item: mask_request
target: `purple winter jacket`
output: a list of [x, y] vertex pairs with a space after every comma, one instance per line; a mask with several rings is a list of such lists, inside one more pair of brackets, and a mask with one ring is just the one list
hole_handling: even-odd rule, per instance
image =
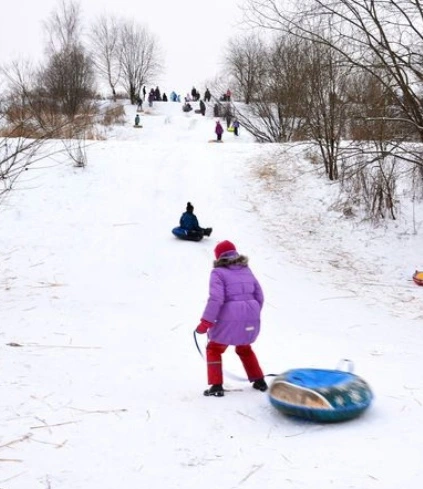
[[227, 266], [214, 268], [211, 272], [209, 286], [209, 297], [202, 318], [214, 324], [208, 330], [209, 340], [226, 345], [248, 345], [255, 341], [260, 331], [260, 315], [264, 300], [262, 289], [259, 283], [248, 266], [244, 264], [231, 264]]
[[223, 128], [221, 124], [219, 123], [217, 123], [215, 129], [215, 133], [218, 135], [222, 135], [224, 131], [223, 132]]

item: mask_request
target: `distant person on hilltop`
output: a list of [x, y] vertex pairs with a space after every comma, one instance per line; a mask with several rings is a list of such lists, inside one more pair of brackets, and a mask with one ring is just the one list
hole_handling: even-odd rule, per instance
[[154, 89], [152, 88], [149, 93], [148, 97], [148, 101], [149, 107], [153, 107], [153, 101], [155, 100], [155, 96]]
[[222, 135], [224, 131], [222, 126], [219, 120], [216, 122], [215, 132], [217, 136], [217, 141], [222, 141]]
[[154, 100], [157, 101], [161, 101], [161, 95], [159, 87], [157, 86], [155, 90], [154, 91]]
[[139, 95], [137, 98], [137, 109], [138, 111], [142, 111], [142, 107], [143, 101], [141, 97]]
[[229, 103], [228, 102], [225, 106], [224, 116], [225, 116], [226, 121], [227, 129], [230, 127], [232, 119], [233, 115], [232, 117], [231, 107]]
[[204, 99], [206, 102], [210, 102], [211, 98], [211, 94], [208, 88], [207, 87], [204, 95]]
[[206, 106], [203, 100], [200, 100], [199, 104], [200, 112], [203, 116], [205, 116], [206, 110]]
[[198, 101], [200, 97], [200, 95], [196, 88], [194, 86], [191, 91], [192, 100], [194, 101]]

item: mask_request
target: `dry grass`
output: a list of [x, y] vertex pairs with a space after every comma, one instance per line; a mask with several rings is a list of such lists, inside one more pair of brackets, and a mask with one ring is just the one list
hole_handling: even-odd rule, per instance
[[107, 108], [100, 123], [105, 126], [117, 125], [118, 124], [123, 125], [125, 122], [125, 111], [123, 105], [119, 105]]
[[2, 124], [0, 124], [0, 137], [7, 138], [50, 139], [79, 139], [100, 140], [107, 139], [102, 132], [101, 126], [121, 125], [125, 123], [125, 110], [123, 105], [117, 104], [108, 107], [100, 112], [95, 103], [86, 104], [75, 116], [68, 116], [59, 112], [57, 105], [45, 100], [34, 99], [33, 103], [24, 105], [18, 101], [9, 104], [6, 110], [2, 115]]
[[0, 137], [11, 138], [52, 139], [90, 139], [99, 140], [104, 138], [96, 128], [95, 126], [98, 122], [98, 115], [96, 109], [92, 107], [87, 108], [87, 112], [82, 112], [72, 117], [60, 114], [55, 111], [45, 107], [35, 113], [31, 108], [23, 108], [16, 105], [10, 106], [5, 114], [5, 123], [0, 129]]
[[253, 172], [256, 178], [261, 181], [264, 186], [268, 191], [273, 192], [278, 186], [279, 179], [278, 168], [276, 161], [267, 160], [261, 164], [254, 168]]
[[296, 128], [293, 132], [291, 139], [292, 142], [308, 141], [310, 138], [307, 128], [303, 126]]
[[270, 181], [276, 179], [278, 174], [276, 165], [272, 162], [268, 161], [261, 165], [259, 166], [254, 169], [254, 174], [261, 180]]
[[317, 152], [313, 151], [308, 151], [305, 156], [308, 161], [313, 165], [319, 165], [321, 162], [321, 158]]

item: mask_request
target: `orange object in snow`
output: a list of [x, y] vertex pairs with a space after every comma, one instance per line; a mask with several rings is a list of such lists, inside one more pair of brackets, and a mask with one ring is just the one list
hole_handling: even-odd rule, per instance
[[413, 281], [418, 285], [423, 286], [423, 273], [422, 271], [418, 271], [416, 270], [413, 276]]

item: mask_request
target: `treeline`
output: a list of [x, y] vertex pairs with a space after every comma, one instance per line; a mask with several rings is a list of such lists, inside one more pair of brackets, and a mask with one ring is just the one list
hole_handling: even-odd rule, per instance
[[97, 87], [100, 80], [109, 87], [111, 97], [115, 100], [120, 90], [134, 103], [140, 94], [143, 86], [156, 78], [162, 69], [162, 55], [157, 38], [145, 27], [132, 20], [110, 16], [99, 17], [88, 29], [84, 26], [79, 3], [72, 0], [61, 0], [43, 24], [46, 40], [43, 60], [36, 66], [25, 60], [20, 59], [0, 68], [5, 88], [1, 94], [0, 105], [0, 183], [4, 184], [0, 190], [0, 195], [10, 189], [17, 177], [34, 159], [34, 155], [48, 139], [57, 138], [69, 140], [65, 148], [77, 166], [85, 166], [84, 139], [94, 137], [95, 123], [112, 124], [123, 119], [123, 110], [121, 106], [108, 107], [101, 111], [98, 102]]
[[[57, 7], [44, 22], [44, 31], [47, 36], [44, 60], [36, 67], [20, 60], [13, 62], [1, 70], [7, 85], [7, 90], [3, 98], [3, 105], [8, 108], [7, 118], [14, 121], [19, 113], [23, 119], [29, 114], [37, 119], [42, 115], [51, 119], [60, 116], [73, 119], [93, 112], [93, 106], [97, 93], [97, 81], [101, 80], [106, 83], [110, 90], [110, 94], [116, 99], [118, 89], [122, 89], [133, 104], [139, 95], [143, 86], [158, 75], [162, 69], [161, 53], [157, 39], [145, 26], [137, 24], [133, 20], [104, 16], [100, 17], [85, 31], [79, 3], [72, 1], [61, 0]], [[42, 132], [42, 121], [36, 121], [41, 124], [37, 129]]]
[[253, 27], [248, 35], [234, 38], [229, 42], [226, 54], [226, 66], [239, 99], [245, 102], [245, 107], [237, 114], [241, 122], [260, 142], [311, 142], [314, 148], [314, 159], [321, 163], [330, 180], [342, 180], [348, 187], [357, 189], [357, 197], [365, 200], [372, 215], [395, 217], [396, 193], [396, 175], [406, 166], [406, 170], [420, 186], [423, 175], [422, 143], [423, 139], [423, 3], [417, 0], [346, 0], [293, 2], [269, 0], [247, 0], [245, 8], [248, 23]]

